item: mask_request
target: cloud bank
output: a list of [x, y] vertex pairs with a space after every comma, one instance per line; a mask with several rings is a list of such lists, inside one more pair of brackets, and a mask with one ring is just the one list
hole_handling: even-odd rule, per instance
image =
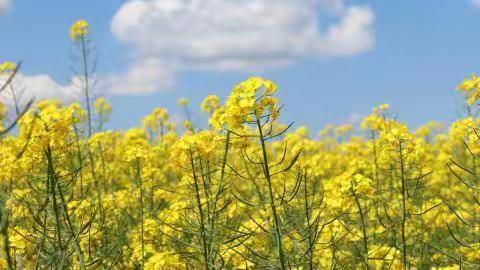
[[[131, 0], [123, 3], [111, 20], [111, 31], [118, 40], [131, 46], [133, 52], [131, 63], [126, 72], [99, 77], [100, 88], [111, 94], [148, 94], [175, 88], [177, 73], [184, 71], [206, 70], [219, 72], [236, 71], [256, 71], [287, 66], [303, 58], [318, 57], [349, 57], [366, 52], [374, 47], [375, 40], [373, 29], [375, 17], [373, 11], [367, 6], [348, 4], [343, 0], [163, 0]], [[16, 80], [19, 88], [24, 90], [24, 98], [34, 97], [38, 100], [48, 98], [57, 98], [68, 100], [78, 97], [75, 83], [59, 84], [48, 75], [43, 74], [30, 76], [20, 74]], [[7, 11], [11, 4], [11, 0], [0, 0], [0, 14]]]
[[[19, 101], [24, 104], [33, 98], [36, 102], [45, 99], [59, 99], [63, 101], [68, 102], [75, 100], [79, 100], [81, 91], [80, 89], [81, 83], [77, 78], [68, 83], [64, 84], [59, 83], [50, 76], [45, 74], [33, 75], [25, 75], [20, 73], [15, 76], [12, 82], [12, 86]], [[9, 105], [13, 105], [12, 93], [10, 87], [7, 87], [2, 94], [0, 98], [2, 101]], [[0, 85], [4, 84], [5, 80], [0, 80]]]
[[373, 48], [375, 41], [373, 31], [374, 13], [368, 6], [348, 5], [342, 0], [151, 0], [132, 0], [124, 3], [112, 19], [111, 30], [117, 39], [133, 47], [135, 54], [131, 68], [124, 74], [111, 75], [109, 79], [112, 93], [151, 93], [172, 87], [175, 82], [175, 74], [181, 70], [242, 71], [262, 70], [287, 65], [299, 59], [309, 57], [348, 57], [365, 52]]

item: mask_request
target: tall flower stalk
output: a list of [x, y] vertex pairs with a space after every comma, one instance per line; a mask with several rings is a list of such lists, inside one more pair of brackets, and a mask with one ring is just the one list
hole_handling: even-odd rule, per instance
[[79, 20], [73, 24], [70, 30], [70, 39], [79, 47], [81, 58], [81, 69], [78, 75], [82, 76], [81, 77], [82, 83], [82, 91], [84, 95], [85, 99], [85, 103], [87, 112], [87, 134], [89, 138], [92, 134], [92, 121], [91, 98], [91, 77], [90, 79], [91, 71], [90, 59], [91, 53], [91, 49], [88, 43], [89, 43], [88, 36], [89, 38], [90, 29], [89, 24], [84, 20]]

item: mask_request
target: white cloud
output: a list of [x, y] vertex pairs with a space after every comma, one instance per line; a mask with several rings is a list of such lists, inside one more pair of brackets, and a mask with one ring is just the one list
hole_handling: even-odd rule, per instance
[[[145, 81], [146, 86], [140, 87], [149, 93], [172, 85], [174, 73], [170, 70], [145, 70], [173, 66], [178, 71], [187, 69], [216, 70], [254, 70], [287, 65], [299, 58], [312, 56], [323, 57], [335, 57], [355, 55], [372, 49], [374, 45], [374, 36], [372, 31], [374, 15], [371, 9], [365, 6], [348, 5], [342, 0], [166, 0], [132, 0], [124, 3], [112, 20], [111, 29], [114, 35], [121, 41], [132, 45], [137, 53], [132, 68], [124, 79], [130, 82], [136, 81], [135, 77], [142, 77], [140, 72], [147, 72], [147, 77], [151, 79], [152, 74], [157, 74], [169, 83], [159, 84], [155, 87]], [[141, 67], [141, 63], [150, 62], [164, 63]], [[128, 87], [115, 92], [129, 92]], [[329, 16], [328, 20], [322, 20], [323, 16]]]
[[374, 45], [373, 35], [370, 30], [368, 30], [373, 21], [373, 15], [358, 7], [351, 7], [346, 11], [345, 15], [339, 23], [330, 27], [324, 40], [318, 44], [318, 51], [324, 54], [333, 56], [342, 55], [346, 56], [358, 54], [371, 49]]
[[11, 0], [0, 0], [0, 15], [1, 15], [6, 12], [9, 8], [11, 4]]
[[153, 93], [161, 89], [168, 89], [174, 87], [174, 77], [173, 73], [168, 66], [164, 65], [156, 59], [146, 59], [145, 61], [137, 62], [125, 73], [112, 75], [105, 78], [100, 83], [103, 89], [107, 89], [110, 94], [124, 94]]
[[480, 0], [471, 0], [472, 3], [475, 8], [480, 8]]
[[[15, 93], [22, 103], [25, 103], [34, 98], [36, 102], [44, 99], [60, 99], [64, 101], [71, 101], [79, 97], [79, 92], [78, 87], [79, 83], [78, 79], [64, 85], [58, 83], [48, 75], [43, 74], [35, 75], [31, 75], [17, 74], [12, 84]], [[1, 99], [8, 104], [12, 104], [12, 97], [10, 88], [8, 86], [1, 95]]]

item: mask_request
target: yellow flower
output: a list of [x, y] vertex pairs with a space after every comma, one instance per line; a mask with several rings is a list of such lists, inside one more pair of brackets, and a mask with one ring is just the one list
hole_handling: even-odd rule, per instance
[[456, 88], [459, 90], [467, 92], [476, 87], [479, 81], [479, 79], [476, 74], [472, 74], [470, 79], [466, 79]]
[[15, 70], [17, 66], [16, 64], [12, 62], [7, 61], [1, 64], [0, 65], [0, 73], [9, 72], [11, 72]]
[[201, 109], [206, 112], [211, 113], [213, 113], [213, 111], [219, 108], [219, 99], [217, 96], [213, 95], [209, 95], [202, 101], [201, 105]]
[[178, 106], [181, 107], [188, 106], [189, 102], [186, 98], [180, 98], [178, 101]]
[[70, 39], [73, 41], [78, 41], [82, 39], [88, 35], [89, 33], [89, 24], [84, 20], [79, 20], [75, 23], [74, 23], [70, 29]]
[[383, 111], [387, 110], [390, 106], [389, 104], [381, 104], [379, 107], [379, 109]]
[[471, 105], [477, 101], [480, 97], [480, 78], [474, 74], [473, 73], [470, 79], [465, 79], [457, 88], [457, 90], [463, 92], [464, 96], [466, 96], [468, 105]]
[[193, 125], [190, 121], [186, 120], [184, 120], [183, 125], [184, 126], [186, 130], [191, 131], [193, 131]]
[[139, 144], [135, 144], [133, 145], [129, 145], [126, 150], [125, 153], [124, 159], [128, 162], [134, 161], [139, 159], [143, 159], [148, 157], [148, 152], [144, 145]]
[[158, 127], [164, 126], [167, 124], [169, 117], [167, 110], [168, 109], [162, 108], [155, 108], [150, 115], [146, 116], [142, 121], [144, 127], [155, 131], [160, 128]]
[[96, 99], [93, 104], [94, 111], [98, 114], [101, 115], [110, 115], [112, 111], [112, 107], [108, 100], [102, 97], [97, 99]]
[[353, 131], [353, 126], [351, 125], [344, 125], [337, 127], [335, 131], [335, 135], [336, 137], [340, 137], [345, 135], [349, 133], [352, 129]]
[[269, 82], [268, 80], [264, 82], [266, 93], [268, 95], [273, 95], [277, 90], [277, 86], [274, 82], [270, 81]]
[[245, 121], [255, 121], [254, 116], [260, 118], [264, 115], [269, 115], [270, 120], [275, 120], [278, 116], [278, 112], [279, 110], [277, 106], [278, 100], [271, 95], [277, 90], [275, 84], [271, 81], [256, 77], [252, 77], [247, 80], [235, 86], [231, 94], [227, 99], [225, 107], [225, 112], [222, 116], [223, 124], [225, 124], [231, 129], [239, 129]]
[[467, 100], [467, 104], [469, 105], [473, 105], [471, 104], [475, 103], [475, 101], [479, 99], [480, 95], [480, 93], [477, 89], [475, 92], [473, 92]]

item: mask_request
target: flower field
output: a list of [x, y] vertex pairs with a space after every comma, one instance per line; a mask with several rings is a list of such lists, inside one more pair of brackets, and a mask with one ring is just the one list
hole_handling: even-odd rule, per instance
[[[306, 127], [281, 122], [281, 115], [288, 114], [288, 103], [283, 105], [275, 96], [282, 87], [267, 79], [253, 77], [234, 86], [226, 101], [210, 94], [199, 106], [209, 119], [207, 127], [199, 128], [186, 119], [181, 128], [171, 120], [166, 109], [158, 108], [142, 119], [140, 126], [123, 131], [104, 130], [113, 107], [103, 98], [93, 99], [89, 94], [90, 82], [88, 24], [81, 20], [72, 27], [70, 36], [80, 55], [80, 71], [83, 99], [70, 103], [52, 100], [23, 103], [16, 99], [13, 83], [20, 65], [8, 62], [0, 65], [1, 93], [13, 98], [13, 106], [1, 105], [0, 174], [1, 197], [0, 201], [1, 269], [480, 269], [480, 119], [476, 117], [476, 103], [480, 96], [480, 78], [474, 76], [462, 82], [457, 91], [466, 98], [468, 116], [447, 126], [432, 122], [413, 131], [397, 120], [387, 104], [381, 105], [364, 118], [359, 126], [328, 126], [317, 134], [311, 134]], [[187, 108], [190, 102], [182, 98], [178, 105]]]

